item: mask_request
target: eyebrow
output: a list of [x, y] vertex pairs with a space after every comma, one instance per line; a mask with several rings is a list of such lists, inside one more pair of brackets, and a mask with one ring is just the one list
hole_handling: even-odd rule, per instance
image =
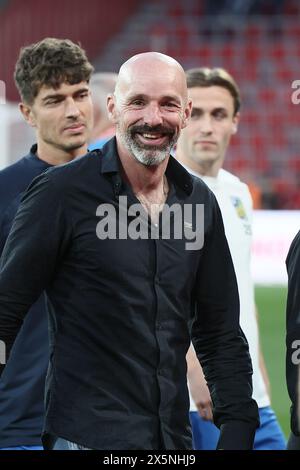
[[[179, 98], [175, 96], [169, 95], [165, 95], [167, 96], [161, 96], [163, 97], [159, 98], [159, 101], [173, 101], [177, 103], [177, 104], [181, 104], [181, 102]], [[149, 96], [145, 94], [141, 93], [137, 94], [130, 95], [127, 99], [127, 101], [131, 101], [134, 99], [149, 99]]]
[[164, 100], [173, 101], [177, 103], [177, 104], [181, 104], [181, 102], [179, 98], [175, 96], [169, 95], [165, 96], [161, 99]]
[[[47, 94], [42, 100], [44, 102], [48, 100], [49, 99], [58, 99], [63, 98], [67, 95], [59, 93], [49, 93], [51, 94]], [[84, 92], [88, 92], [89, 90], [89, 88], [88, 87], [84, 87], [77, 90], [73, 93], [73, 97], [75, 94], [75, 96]]]
[[144, 99], [148, 97], [144, 94], [140, 93], [138, 94], [133, 94], [128, 96], [126, 100], [127, 101], [132, 101], [134, 99]]
[[[222, 107], [218, 107], [214, 108], [209, 112], [213, 113], [221, 111], [224, 112], [228, 113], [228, 110], [226, 108]], [[198, 112], [202, 112], [205, 110], [202, 108], [197, 106], [193, 106], [192, 109], [192, 113], [193, 111]]]
[[217, 107], [213, 109], [213, 112], [217, 112], [222, 111], [228, 113], [228, 110], [226, 108], [222, 107]]

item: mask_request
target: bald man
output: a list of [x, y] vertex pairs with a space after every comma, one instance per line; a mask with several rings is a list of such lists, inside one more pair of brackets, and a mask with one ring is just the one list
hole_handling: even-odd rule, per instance
[[204, 369], [215, 406], [215, 421], [221, 430], [218, 449], [251, 449], [258, 421], [257, 404], [252, 400], [251, 365], [247, 343], [239, 325], [239, 304], [236, 280], [219, 209], [214, 196], [201, 181], [192, 176], [169, 154], [191, 114], [191, 103], [188, 99], [185, 75], [181, 66], [171, 57], [152, 52], [134, 56], [121, 67], [115, 93], [108, 98], [108, 113], [116, 129], [116, 136], [104, 146], [103, 151], [96, 151], [67, 165], [51, 170], [33, 182], [24, 197], [7, 242], [0, 265], [0, 338], [9, 350], [28, 308], [42, 290], [46, 291], [50, 322], [51, 351], [46, 393], [46, 419], [43, 441], [46, 448], [74, 450], [83, 449], [127, 449], [132, 450], [191, 449], [192, 445], [189, 419], [185, 356], [191, 340]]

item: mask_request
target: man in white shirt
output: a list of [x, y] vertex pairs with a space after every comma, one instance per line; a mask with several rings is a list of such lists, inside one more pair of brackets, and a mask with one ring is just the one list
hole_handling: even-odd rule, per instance
[[[285, 439], [270, 403], [268, 391], [268, 381], [259, 345], [253, 284], [250, 273], [250, 260], [252, 209], [252, 200], [248, 187], [232, 174], [222, 169], [227, 149], [232, 135], [236, 133], [240, 116], [240, 95], [238, 87], [233, 78], [223, 69], [196, 68], [186, 71], [189, 94], [193, 104], [193, 109], [190, 123], [183, 131], [177, 143], [176, 157], [190, 173], [204, 180], [214, 193], [221, 209], [226, 234], [235, 268], [240, 296], [240, 324], [248, 340], [253, 367], [253, 397], [258, 403], [261, 424], [256, 433], [254, 449], [261, 450], [286, 449]], [[187, 356], [188, 368], [188, 378], [190, 393], [190, 415], [195, 449], [215, 449], [219, 431], [213, 424], [213, 406], [205, 379], [191, 346]]]

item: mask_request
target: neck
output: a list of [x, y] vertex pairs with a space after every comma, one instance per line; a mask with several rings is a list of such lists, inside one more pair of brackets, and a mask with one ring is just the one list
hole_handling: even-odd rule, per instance
[[37, 157], [49, 164], [54, 166], [63, 164], [71, 161], [78, 157], [86, 154], [88, 150], [87, 144], [75, 149], [69, 151], [54, 147], [53, 145], [46, 144], [45, 142], [37, 141]]
[[222, 162], [220, 159], [213, 161], [197, 161], [189, 157], [185, 157], [187, 156], [177, 148], [176, 155], [177, 160], [194, 172], [202, 176], [217, 177], [218, 173], [222, 166]]
[[122, 164], [124, 176], [131, 186], [134, 193], [141, 193], [145, 194], [150, 193], [163, 187], [164, 176], [169, 158], [167, 157], [163, 162], [158, 165], [146, 166], [140, 163], [131, 155], [117, 143], [118, 153]]

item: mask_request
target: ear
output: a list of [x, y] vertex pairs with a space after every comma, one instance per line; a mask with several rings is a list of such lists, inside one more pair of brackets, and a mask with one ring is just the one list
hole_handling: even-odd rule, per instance
[[193, 101], [189, 100], [186, 106], [184, 111], [184, 115], [182, 123], [182, 127], [180, 128], [184, 129], [186, 127], [191, 116], [192, 108], [192, 102]]
[[20, 104], [19, 102], [19, 107], [20, 111], [23, 116], [25, 120], [30, 126], [35, 127], [36, 127], [36, 123], [34, 115], [32, 109], [32, 107], [22, 102]]
[[232, 128], [232, 135], [237, 133], [239, 121], [240, 119], [240, 114], [239, 112], [233, 117]]
[[114, 94], [110, 94], [107, 98], [107, 106], [108, 116], [111, 122], [115, 124], [117, 123], [117, 112], [116, 107], [115, 98]]

